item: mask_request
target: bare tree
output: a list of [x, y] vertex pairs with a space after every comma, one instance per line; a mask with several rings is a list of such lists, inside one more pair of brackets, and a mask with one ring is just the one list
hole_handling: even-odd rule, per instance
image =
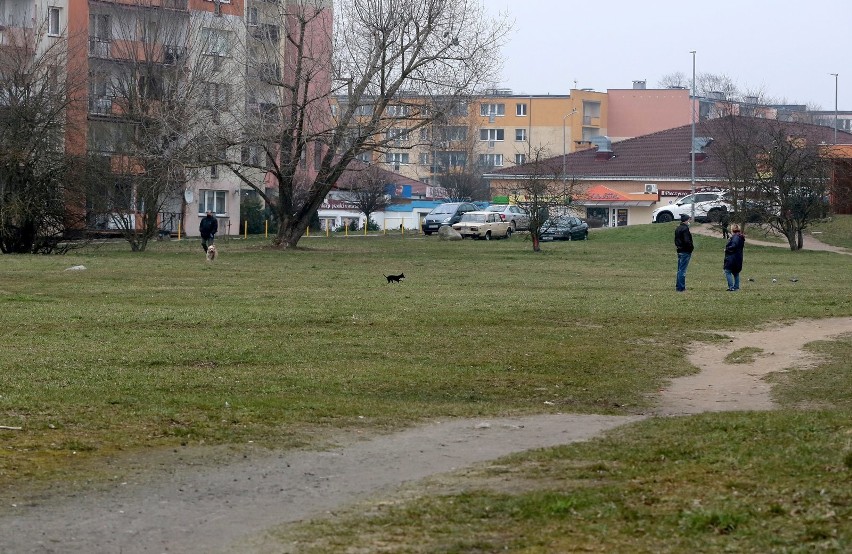
[[77, 182], [67, 179], [76, 161], [66, 153], [65, 140], [73, 128], [68, 123], [68, 109], [84, 83], [78, 74], [65, 72], [69, 55], [69, 45], [66, 37], [47, 37], [47, 23], [34, 29], [15, 26], [16, 22], [10, 22], [0, 46], [0, 249], [5, 253], [46, 253], [62, 251], [68, 246], [65, 240], [73, 230], [81, 228], [84, 220], [80, 211], [69, 210], [67, 201], [78, 193], [70, 187]]
[[[697, 96], [704, 97], [709, 97], [714, 93], [722, 93], [725, 99], [731, 100], [741, 98], [740, 91], [736, 84], [731, 78], [724, 74], [706, 73], [696, 73], [695, 80], [695, 92]], [[666, 88], [681, 88], [692, 89], [692, 77], [680, 71], [676, 71], [665, 75], [659, 79], [659, 86]]]
[[550, 224], [551, 218], [569, 212], [572, 204], [580, 195], [580, 184], [577, 179], [562, 172], [562, 156], [553, 157], [543, 148], [532, 148], [530, 152], [530, 158], [523, 173], [514, 176], [514, 180], [506, 184], [499, 185], [499, 191], [520, 207], [527, 211], [529, 218], [529, 234], [534, 252], [540, 252], [540, 237]]
[[177, 218], [182, 211], [181, 192], [186, 182], [186, 167], [197, 161], [198, 148], [211, 148], [208, 142], [198, 137], [213, 121], [212, 111], [204, 109], [209, 102], [220, 103], [218, 90], [210, 91], [209, 78], [222, 72], [221, 62], [214, 56], [201, 55], [206, 49], [215, 48], [216, 37], [203, 33], [199, 24], [191, 22], [189, 14], [150, 6], [140, 3], [100, 8], [97, 17], [109, 17], [105, 27], [110, 36], [91, 39], [105, 41], [103, 57], [91, 59], [89, 94], [90, 130], [90, 149], [102, 155], [105, 161], [102, 167], [103, 177], [98, 188], [91, 190], [89, 203], [94, 219], [120, 231], [134, 251], [142, 251], [158, 233], [167, 208]]
[[366, 227], [370, 222], [370, 216], [374, 213], [385, 210], [390, 204], [390, 198], [386, 189], [389, 182], [387, 178], [389, 173], [374, 165], [356, 169], [351, 169], [347, 171], [338, 183], [338, 187], [347, 191], [346, 196], [349, 202], [356, 206], [359, 211], [365, 215]]
[[[220, 160], [273, 208], [280, 224], [273, 243], [281, 248], [295, 248], [322, 201], [355, 157], [369, 151], [382, 152], [401, 137], [392, 130], [403, 127], [408, 134], [417, 132], [444, 114], [431, 106], [452, 104], [456, 99], [468, 97], [477, 88], [490, 83], [497, 71], [498, 50], [508, 28], [503, 21], [490, 21], [475, 0], [340, 0], [335, 3], [334, 22], [329, 2], [318, 0], [294, 0], [278, 3], [276, 21], [249, 33], [245, 48], [250, 66], [258, 68], [252, 89], [246, 91], [247, 112], [238, 137], [230, 130], [221, 130], [217, 139], [250, 149], [257, 154], [243, 156], [240, 161]], [[307, 186], [303, 200], [295, 193], [301, 178]]]
[[682, 71], [677, 71], [665, 75], [661, 77], [657, 85], [662, 88], [682, 88], [691, 89], [691, 78], [687, 77]]
[[725, 169], [734, 206], [733, 219], [766, 227], [785, 236], [792, 251], [801, 249], [803, 231], [816, 220], [823, 218], [828, 213], [832, 163], [820, 136], [809, 134], [824, 131], [817, 126], [801, 125], [759, 118], [729, 117], [721, 128], [724, 133], [715, 151]]
[[470, 201], [489, 200], [490, 192], [487, 181], [483, 179], [480, 172], [474, 173], [466, 170], [464, 171], [447, 172], [439, 176], [439, 184], [446, 191], [447, 199], [451, 201]]

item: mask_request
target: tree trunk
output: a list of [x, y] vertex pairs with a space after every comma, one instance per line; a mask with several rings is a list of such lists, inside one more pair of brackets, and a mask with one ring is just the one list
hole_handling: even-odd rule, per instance
[[277, 235], [273, 241], [273, 245], [281, 250], [294, 249], [297, 247], [299, 241], [302, 237], [304, 233], [304, 227], [299, 225], [299, 221], [293, 218], [288, 218], [284, 221], [279, 220], [279, 226]]
[[532, 237], [533, 247], [533, 251], [536, 252], [540, 252], [540, 241], [538, 235], [534, 233], [530, 236]]

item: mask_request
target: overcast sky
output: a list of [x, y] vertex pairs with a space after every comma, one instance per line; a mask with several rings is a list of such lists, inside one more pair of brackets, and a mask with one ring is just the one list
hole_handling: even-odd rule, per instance
[[648, 88], [658, 88], [661, 76], [679, 71], [692, 78], [692, 51], [695, 50], [696, 73], [727, 74], [741, 89], [762, 90], [765, 95], [791, 103], [812, 104], [833, 112], [835, 105], [835, 77], [830, 73], [838, 73], [838, 110], [852, 110], [852, 0], [643, 0], [481, 0], [490, 14], [506, 13], [515, 24], [505, 47], [501, 86], [526, 94], [567, 94], [571, 88], [590, 88], [604, 93], [607, 89], [632, 88], [634, 80], [646, 80]]

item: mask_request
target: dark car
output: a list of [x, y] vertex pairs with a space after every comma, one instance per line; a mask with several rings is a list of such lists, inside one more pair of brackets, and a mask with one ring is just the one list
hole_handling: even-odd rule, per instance
[[462, 216], [468, 212], [477, 211], [477, 207], [473, 204], [468, 202], [443, 203], [433, 209], [425, 218], [422, 227], [424, 234], [429, 235], [437, 231], [441, 226], [448, 225], [452, 225], [460, 221]]
[[563, 215], [555, 218], [549, 219], [543, 224], [540, 236], [540, 240], [544, 241], [557, 240], [585, 240], [588, 238], [589, 228], [588, 224], [579, 218], [574, 216]]

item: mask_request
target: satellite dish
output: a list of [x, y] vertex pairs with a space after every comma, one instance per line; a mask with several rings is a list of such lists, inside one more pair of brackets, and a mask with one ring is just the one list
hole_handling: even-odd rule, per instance
[[184, 192], [184, 198], [187, 203], [192, 203], [194, 199], [194, 195], [192, 190], [188, 189], [187, 188]]

